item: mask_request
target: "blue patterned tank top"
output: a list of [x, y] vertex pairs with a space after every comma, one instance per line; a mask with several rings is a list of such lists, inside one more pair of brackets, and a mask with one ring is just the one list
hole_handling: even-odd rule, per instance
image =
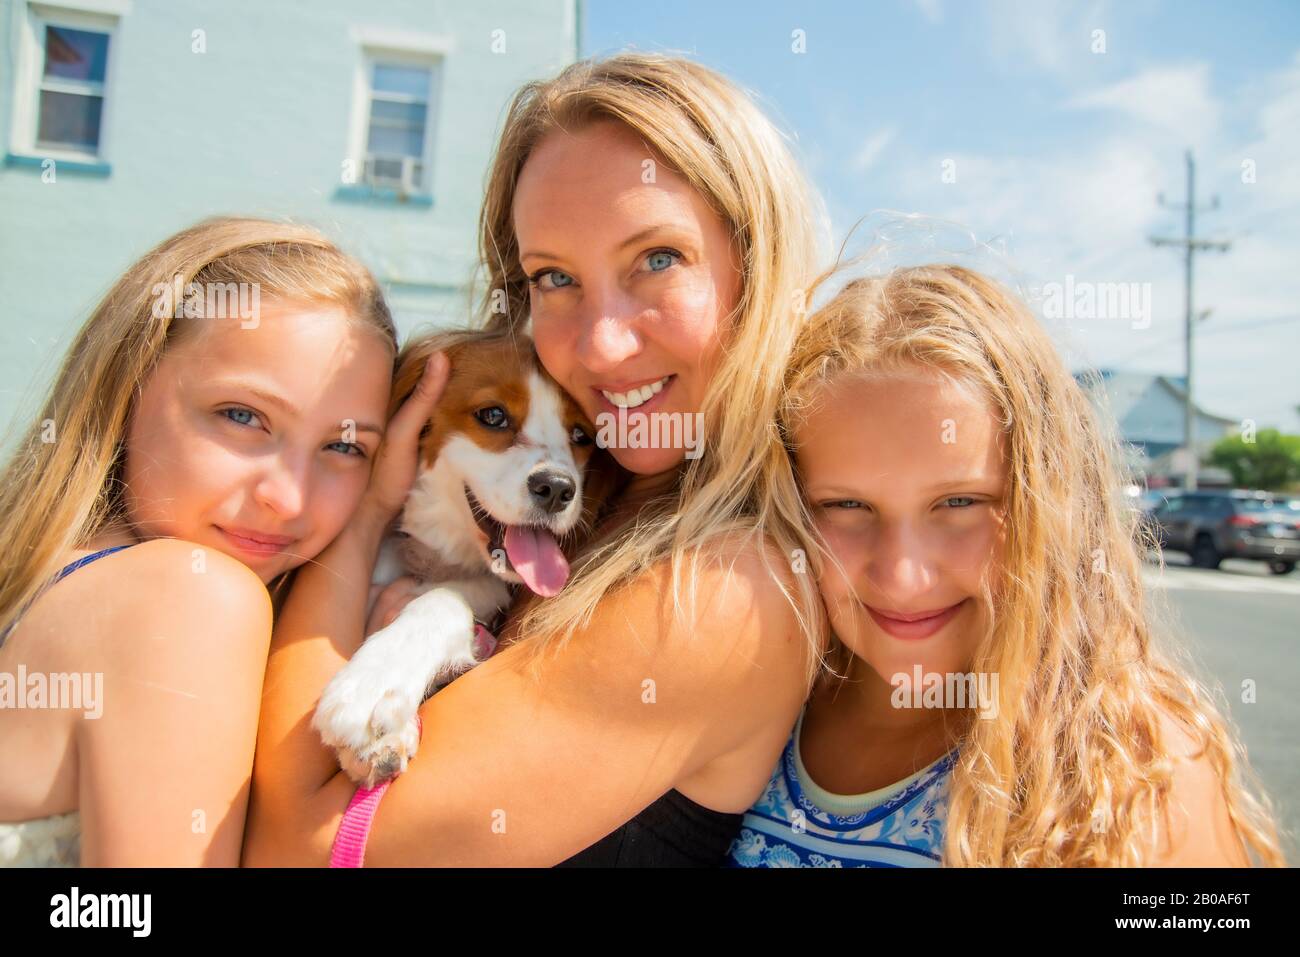
[[763, 794], [743, 818], [740, 832], [729, 848], [727, 864], [733, 867], [935, 867], [941, 860], [950, 773], [956, 757], [955, 750], [905, 780], [864, 795], [833, 795], [815, 784], [804, 768], [798, 748], [803, 719], [802, 713]]

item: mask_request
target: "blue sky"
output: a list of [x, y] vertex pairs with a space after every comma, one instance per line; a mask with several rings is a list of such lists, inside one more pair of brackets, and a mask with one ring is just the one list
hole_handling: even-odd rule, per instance
[[[1184, 150], [1196, 152], [1198, 200], [1219, 196], [1220, 208], [1198, 215], [1198, 236], [1233, 240], [1230, 251], [1197, 256], [1196, 306], [1213, 312], [1199, 326], [1195, 355], [1198, 404], [1216, 414], [1300, 433], [1300, 113], [1300, 2], [1259, 0], [1241, 4], [1144, 0], [1074, 3], [1010, 0], [877, 0], [873, 2], [672, 0], [639, 5], [619, 0], [585, 0], [584, 54], [632, 48], [683, 53], [720, 70], [753, 92], [796, 142], [797, 151], [825, 200], [837, 244], [860, 217], [869, 216], [852, 248], [859, 249], [883, 226], [899, 238], [889, 254], [900, 261], [958, 255], [972, 236], [992, 249], [986, 268], [1016, 282], [1031, 298], [1066, 282], [1150, 284], [1151, 318], [1044, 318], [1073, 369], [1094, 366], [1182, 374], [1183, 277], [1180, 253], [1151, 246], [1150, 235], [1181, 235], [1182, 214], [1158, 206], [1157, 193], [1181, 203], [1185, 192]], [[963, 227], [888, 226], [898, 218], [893, 212], [924, 215]], [[792, 52], [792, 31], [804, 30], [806, 53]]]

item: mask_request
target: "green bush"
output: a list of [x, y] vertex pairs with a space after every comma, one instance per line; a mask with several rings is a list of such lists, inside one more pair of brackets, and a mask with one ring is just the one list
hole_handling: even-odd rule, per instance
[[1247, 442], [1240, 435], [1226, 438], [1217, 443], [1210, 453], [1207, 463], [1229, 469], [1236, 487], [1272, 490], [1283, 490], [1300, 479], [1300, 436], [1282, 434], [1278, 429], [1264, 429], [1255, 434], [1255, 442]]

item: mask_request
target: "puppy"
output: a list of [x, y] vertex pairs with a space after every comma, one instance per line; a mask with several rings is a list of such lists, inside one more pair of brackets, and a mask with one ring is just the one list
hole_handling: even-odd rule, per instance
[[326, 744], [337, 750], [341, 767], [357, 782], [370, 787], [404, 770], [418, 745], [417, 709], [429, 694], [491, 653], [495, 618], [512, 604], [513, 587], [522, 585], [543, 599], [559, 592], [568, 580], [569, 564], [560, 543], [572, 546], [593, 524], [599, 507], [618, 485], [618, 470], [611, 456], [595, 444], [596, 429], [574, 401], [542, 369], [528, 339], [507, 333], [465, 331], [442, 334], [407, 346], [400, 361], [391, 413], [413, 390], [431, 353], [445, 350], [450, 361], [450, 378], [421, 441], [419, 470], [400, 519], [399, 531], [385, 540], [372, 582], [380, 587], [407, 573], [419, 579], [417, 594], [390, 625], [372, 634], [326, 687], [312, 722]]

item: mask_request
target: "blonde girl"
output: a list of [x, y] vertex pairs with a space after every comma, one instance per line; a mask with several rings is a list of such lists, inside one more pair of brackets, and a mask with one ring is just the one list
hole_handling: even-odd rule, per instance
[[261, 686], [272, 623], [271, 594], [338, 535], [364, 491], [383, 430], [397, 343], [382, 293], [368, 272], [314, 230], [280, 223], [226, 217], [201, 223], [158, 244], [119, 279], [77, 334], [37, 419], [30, 425], [0, 478], [0, 627], [6, 631], [0, 657], [0, 815], [1, 864], [166, 865], [237, 865], [241, 849]]
[[1028, 308], [996, 282], [959, 266], [912, 267], [850, 283], [812, 318], [794, 351], [781, 416], [820, 549], [813, 562], [836, 640], [829, 672], [819, 681], [763, 794], [748, 813], [729, 860], [739, 866], [1089, 866], [1281, 864], [1277, 836], [1266, 806], [1246, 789], [1244, 753], [1205, 688], [1172, 662], [1151, 631], [1141, 573], [1145, 542], [1121, 497], [1123, 483], [1113, 441]]
[[[688, 459], [683, 448], [612, 448], [633, 478], [597, 525], [597, 543], [574, 563], [574, 575], [561, 595], [516, 614], [506, 628], [506, 648], [425, 702], [420, 752], [384, 795], [374, 819], [365, 863], [384, 865], [718, 864], [783, 745], [815, 671], [821, 643], [819, 604], [810, 578], [792, 573], [793, 554], [806, 549], [797, 496], [774, 419], [785, 366], [798, 329], [797, 296], [817, 263], [817, 208], [782, 138], [749, 98], [722, 76], [681, 58], [624, 54], [574, 65], [553, 79], [527, 85], [510, 105], [492, 167], [482, 217], [485, 324], [532, 333], [543, 365], [593, 419], [640, 386], [663, 383], [652, 408], [665, 414], [702, 415], [706, 438], [701, 456]], [[381, 532], [396, 513], [414, 476], [416, 440], [444, 381], [434, 375], [395, 416], [366, 503], [318, 565], [302, 570], [277, 626], [269, 665], [245, 861], [252, 864], [325, 864], [353, 788], [308, 720], [325, 684], [362, 641], [369, 578]]]

